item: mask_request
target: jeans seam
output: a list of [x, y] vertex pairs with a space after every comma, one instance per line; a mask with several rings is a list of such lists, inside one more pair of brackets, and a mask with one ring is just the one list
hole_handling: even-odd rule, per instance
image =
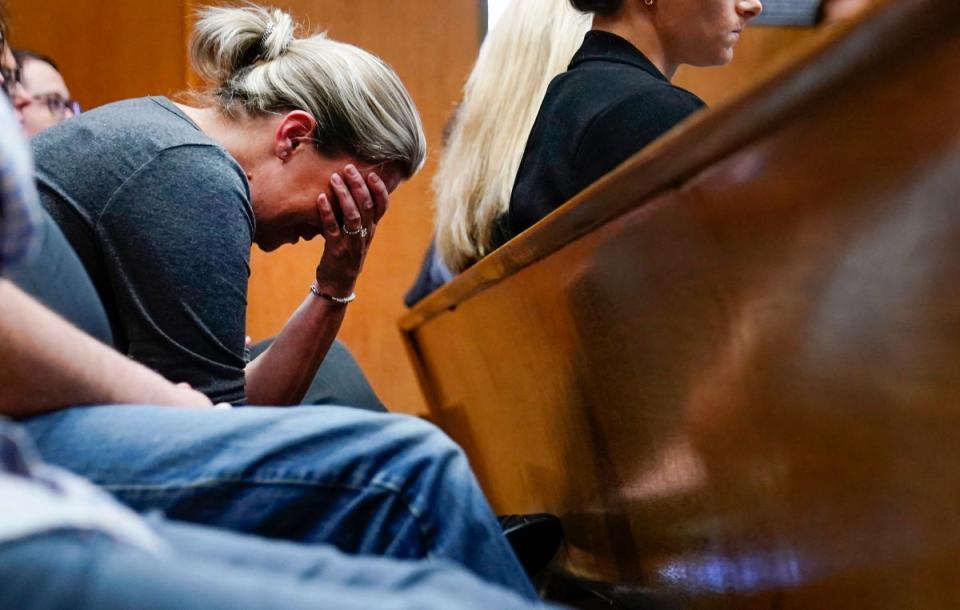
[[[278, 485], [338, 489], [361, 492], [370, 487], [392, 494], [398, 497], [402, 504], [405, 511], [409, 513], [416, 523], [421, 536], [425, 541], [430, 539], [425, 530], [421, 512], [415, 509], [399, 488], [395, 485], [372, 481], [365, 485], [338, 484], [324, 483], [294, 479], [261, 479], [239, 478], [213, 478], [193, 482], [189, 484], [176, 484], [172, 485], [154, 484], [127, 485], [121, 484], [114, 485], [98, 483], [100, 487], [110, 492], [163, 491], [177, 491], [206, 488], [213, 488], [225, 483], [231, 483], [257, 485]], [[432, 558], [433, 554], [429, 545], [425, 544], [427, 556]]]

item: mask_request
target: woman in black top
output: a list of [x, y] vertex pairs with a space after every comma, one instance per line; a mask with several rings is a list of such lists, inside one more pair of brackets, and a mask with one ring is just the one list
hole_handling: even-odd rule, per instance
[[576, 9], [594, 14], [593, 26], [566, 72], [555, 78], [551, 83], [526, 146], [506, 217], [501, 217], [497, 233], [500, 244], [522, 232], [704, 105], [695, 95], [669, 83], [680, 64], [708, 66], [728, 63], [745, 24], [763, 10], [760, 0], [570, 0]]

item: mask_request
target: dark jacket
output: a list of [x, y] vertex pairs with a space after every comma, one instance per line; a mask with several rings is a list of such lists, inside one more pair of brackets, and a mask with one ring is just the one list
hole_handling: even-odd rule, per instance
[[692, 93], [674, 86], [637, 48], [619, 36], [605, 32], [590, 31], [566, 71], [551, 82], [527, 144], [512, 194], [508, 216], [500, 219], [496, 233], [497, 246], [528, 228], [694, 112], [704, 107], [704, 103]]

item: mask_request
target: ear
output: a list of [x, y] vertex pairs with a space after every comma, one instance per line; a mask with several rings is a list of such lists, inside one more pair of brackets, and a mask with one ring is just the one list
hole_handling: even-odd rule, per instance
[[312, 138], [316, 128], [317, 123], [313, 116], [306, 112], [300, 110], [296, 110], [288, 113], [282, 117], [275, 132], [274, 153], [277, 157], [284, 161], [288, 160], [300, 144]]

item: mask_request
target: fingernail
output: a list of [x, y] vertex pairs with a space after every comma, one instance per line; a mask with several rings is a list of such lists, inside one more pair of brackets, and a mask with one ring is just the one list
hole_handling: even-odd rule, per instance
[[370, 181], [375, 182], [379, 183], [381, 181], [379, 177], [376, 173], [371, 173], [370, 176]]
[[331, 177], [331, 181], [335, 184], [340, 185], [343, 183], [342, 178], [337, 173], [333, 173]]
[[346, 167], [346, 171], [349, 175], [354, 176], [358, 175], [358, 172], [354, 166], [350, 165], [349, 165], [347, 166]]

